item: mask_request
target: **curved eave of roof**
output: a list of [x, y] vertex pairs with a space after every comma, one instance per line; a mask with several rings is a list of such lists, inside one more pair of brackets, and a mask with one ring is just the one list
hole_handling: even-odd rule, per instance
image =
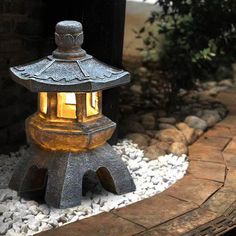
[[66, 84], [56, 83], [50, 84], [36, 81], [36, 80], [28, 78], [26, 79], [18, 77], [11, 68], [10, 71], [12, 78], [14, 81], [30, 90], [32, 92], [91, 92], [100, 90], [104, 90], [112, 88], [119, 86], [124, 85], [130, 82], [130, 75], [127, 71], [121, 78], [114, 80], [110, 80], [109, 82], [105, 82], [101, 81], [102, 82], [95, 81], [97, 82], [87, 80], [79, 83], [64, 85]]
[[69, 61], [58, 60], [50, 56], [44, 58], [29, 64], [10, 68], [10, 73], [13, 80], [33, 92], [85, 92], [109, 89], [110, 88], [120, 86], [130, 82], [130, 74], [125, 71], [111, 67], [95, 59], [92, 56], [88, 55], [81, 60]]

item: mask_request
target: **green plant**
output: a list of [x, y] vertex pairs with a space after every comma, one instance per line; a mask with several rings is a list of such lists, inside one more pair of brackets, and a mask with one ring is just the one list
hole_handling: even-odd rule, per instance
[[145, 25], [137, 34], [137, 37], [143, 37], [145, 47], [141, 50], [144, 56], [144, 63], [154, 69], [161, 69], [165, 74], [166, 78], [171, 82], [172, 92], [175, 95], [180, 87], [188, 88], [194, 85], [195, 79], [208, 79], [214, 77], [220, 65], [228, 67], [235, 61], [236, 55], [236, 0], [157, 0], [157, 10], [152, 12]]

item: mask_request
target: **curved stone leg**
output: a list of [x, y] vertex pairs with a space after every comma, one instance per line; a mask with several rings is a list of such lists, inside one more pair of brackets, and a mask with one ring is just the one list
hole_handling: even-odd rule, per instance
[[12, 178], [9, 186], [20, 193], [23, 192], [35, 192], [41, 189], [45, 186], [46, 175], [48, 174], [48, 178], [45, 197], [46, 202], [50, 205], [57, 208], [66, 208], [75, 206], [81, 204], [83, 176], [89, 171], [96, 172], [104, 188], [109, 191], [118, 194], [122, 194], [134, 191], [135, 187], [133, 180], [127, 168], [120, 157], [112, 148], [108, 143], [103, 146], [86, 152], [78, 153], [74, 153], [52, 152], [41, 149], [33, 145], [30, 148], [18, 165]]
[[122, 194], [130, 192], [135, 191], [135, 186], [132, 178], [127, 168], [121, 158], [113, 149], [109, 144], [107, 144], [103, 146], [94, 150], [93, 152], [97, 157], [97, 167], [100, 167], [97, 169], [97, 173], [103, 187], [108, 191], [118, 194]]
[[15, 190], [20, 194], [25, 192], [29, 192], [37, 191], [43, 188], [46, 183], [45, 184], [46, 176], [46, 169], [43, 168], [47, 165], [44, 160], [45, 155], [44, 151], [34, 146], [31, 146], [25, 153], [25, 154], [22, 158], [17, 165], [9, 184], [9, 188]]
[[82, 195], [82, 183], [84, 174], [90, 171], [96, 172], [104, 188], [109, 191], [118, 194], [122, 194], [134, 191], [135, 187], [133, 180], [127, 168], [121, 159], [121, 158], [112, 148], [109, 144], [108, 144], [96, 149], [81, 153], [56, 153], [51, 160], [48, 169], [48, 180], [45, 199], [48, 204], [57, 208], [63, 208], [72, 207], [80, 204]]
[[81, 176], [81, 170], [79, 169], [79, 165], [80, 159], [78, 155], [75, 155], [63, 153], [61, 154], [55, 154], [55, 155], [50, 162], [48, 169], [48, 180], [45, 198], [45, 201], [50, 205], [57, 208], [65, 208], [72, 207], [81, 203], [82, 189], [82, 180], [83, 176]]

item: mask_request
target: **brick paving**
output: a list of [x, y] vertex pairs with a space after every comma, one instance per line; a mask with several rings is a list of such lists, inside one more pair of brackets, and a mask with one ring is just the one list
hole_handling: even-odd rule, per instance
[[220, 92], [218, 99], [228, 107], [229, 111], [228, 116], [214, 127], [208, 131], [196, 142], [189, 149], [189, 155], [190, 165], [187, 175], [162, 193], [150, 198], [113, 211], [109, 213], [104, 213], [55, 229], [40, 233], [39, 236], [58, 236], [63, 235], [72, 236], [76, 235], [97, 236], [129, 236], [133, 235], [140, 236], [176, 236], [183, 235], [188, 236], [209, 235], [221, 235], [236, 226], [236, 103], [236, 90]]

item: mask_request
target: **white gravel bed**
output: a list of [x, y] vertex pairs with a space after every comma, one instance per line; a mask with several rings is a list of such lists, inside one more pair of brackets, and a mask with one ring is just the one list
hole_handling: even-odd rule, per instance
[[34, 201], [28, 201], [17, 196], [16, 192], [7, 188], [7, 185], [13, 172], [16, 163], [20, 156], [24, 154], [25, 148], [21, 148], [19, 152], [8, 155], [0, 155], [0, 235], [10, 235], [14, 236], [25, 235], [32, 235], [38, 232], [50, 229], [106, 211], [122, 207], [141, 200], [150, 197], [163, 191], [169, 187], [184, 176], [188, 167], [187, 155], [183, 155], [179, 157], [171, 154], [159, 157], [158, 160], [150, 160], [144, 157], [143, 151], [138, 149], [137, 145], [128, 140], [124, 140], [113, 147], [122, 157], [129, 169], [136, 185], [136, 191], [134, 192], [118, 196], [108, 192], [101, 188], [100, 184], [94, 181], [93, 192], [88, 192], [82, 200], [82, 205], [73, 208], [63, 209], [57, 209], [49, 207], [45, 204], [39, 204]]

